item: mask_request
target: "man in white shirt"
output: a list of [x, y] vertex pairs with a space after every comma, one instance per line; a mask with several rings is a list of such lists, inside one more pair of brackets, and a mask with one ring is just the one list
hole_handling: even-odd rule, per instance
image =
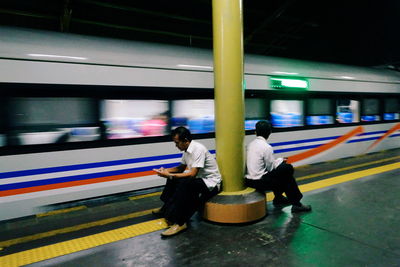
[[221, 184], [221, 177], [216, 160], [210, 153], [205, 146], [193, 140], [190, 131], [184, 127], [179, 127], [172, 131], [171, 135], [176, 146], [180, 151], [184, 152], [179, 166], [166, 169], [162, 168], [154, 170], [158, 175], [167, 179], [166, 185], [160, 198], [164, 203], [163, 208], [153, 213], [163, 215], [172, 226], [161, 234], [164, 236], [172, 236], [186, 229], [187, 223], [192, 215], [210, 198], [219, 192]]
[[[294, 169], [291, 164], [286, 163], [286, 160], [281, 158], [275, 159], [273, 155], [273, 148], [266, 142], [271, 132], [271, 125], [268, 121], [262, 120], [256, 123], [256, 133], [257, 137], [247, 146], [247, 169], [245, 179], [247, 186], [252, 187], [260, 191], [272, 190], [275, 196], [273, 203], [275, 206], [280, 207], [287, 205], [292, 205], [292, 212], [296, 212], [311, 211], [311, 205], [303, 205], [300, 201], [303, 195], [301, 193], [294, 177], [293, 178]], [[287, 198], [282, 195], [282, 192], [286, 194]]]

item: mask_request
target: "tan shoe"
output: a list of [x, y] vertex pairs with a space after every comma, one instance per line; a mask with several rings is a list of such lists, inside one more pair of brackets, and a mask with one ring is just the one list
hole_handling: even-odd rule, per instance
[[170, 228], [165, 231], [161, 233], [161, 235], [166, 237], [175, 235], [182, 231], [186, 230], [187, 229], [187, 225], [186, 223], [181, 226], [179, 224], [175, 224], [170, 227]]

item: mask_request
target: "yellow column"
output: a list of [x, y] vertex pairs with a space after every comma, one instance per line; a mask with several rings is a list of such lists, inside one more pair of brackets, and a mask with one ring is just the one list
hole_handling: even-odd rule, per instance
[[264, 217], [267, 213], [265, 195], [251, 188], [245, 188], [244, 183], [244, 103], [243, 76], [243, 47], [242, 24], [242, 5], [241, 0], [213, 0], [214, 79], [215, 90], [216, 142], [217, 159], [223, 180], [223, 191], [209, 200], [204, 206], [203, 217], [210, 221], [222, 223], [245, 223], [258, 220]]
[[213, 29], [214, 63], [215, 106], [216, 140], [217, 161], [223, 178], [223, 192], [239, 191], [244, 189], [243, 177], [244, 173], [244, 151], [243, 147], [244, 135], [244, 101], [243, 78], [243, 55], [242, 12], [242, 4], [241, 0], [213, 0]]

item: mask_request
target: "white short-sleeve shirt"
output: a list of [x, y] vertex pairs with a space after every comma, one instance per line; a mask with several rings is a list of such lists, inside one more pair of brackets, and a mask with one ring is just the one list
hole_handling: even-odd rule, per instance
[[247, 147], [246, 174], [245, 178], [255, 180], [261, 179], [262, 176], [273, 170], [283, 162], [282, 158], [275, 159], [273, 155], [273, 150], [271, 146], [267, 142], [265, 138], [261, 136], [257, 136], [254, 140], [249, 143]]
[[196, 178], [201, 178], [209, 189], [212, 190], [217, 185], [220, 189], [221, 180], [221, 176], [218, 167], [217, 163], [213, 155], [209, 152], [205, 146], [198, 142], [192, 140], [187, 150], [183, 154], [181, 161], [181, 164], [185, 165], [190, 169], [194, 167], [199, 168]]

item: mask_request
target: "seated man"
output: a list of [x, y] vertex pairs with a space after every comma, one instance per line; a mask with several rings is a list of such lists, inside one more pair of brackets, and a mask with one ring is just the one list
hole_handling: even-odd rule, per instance
[[[261, 191], [272, 190], [275, 196], [273, 203], [276, 206], [292, 205], [291, 211], [294, 212], [311, 211], [311, 205], [303, 205], [300, 201], [303, 195], [301, 193], [293, 176], [294, 170], [293, 166], [285, 162], [287, 161], [281, 158], [274, 159], [272, 147], [266, 142], [271, 132], [271, 124], [267, 121], [263, 120], [256, 123], [256, 133], [257, 137], [247, 146], [247, 170], [245, 178], [246, 185]], [[282, 192], [286, 194], [287, 198], [282, 195]]]
[[[177, 127], [171, 134], [176, 147], [184, 153], [179, 166], [165, 169], [163, 168], [153, 170], [160, 176], [168, 179], [164, 189], [160, 198], [164, 203], [163, 207], [155, 213], [163, 215], [172, 226], [161, 234], [164, 236], [171, 236], [176, 234], [187, 228], [187, 223], [196, 210], [210, 198], [218, 193], [220, 189], [221, 177], [216, 160], [209, 152], [204, 145], [192, 140], [190, 131], [184, 127]], [[188, 168], [187, 172], [184, 171]]]

